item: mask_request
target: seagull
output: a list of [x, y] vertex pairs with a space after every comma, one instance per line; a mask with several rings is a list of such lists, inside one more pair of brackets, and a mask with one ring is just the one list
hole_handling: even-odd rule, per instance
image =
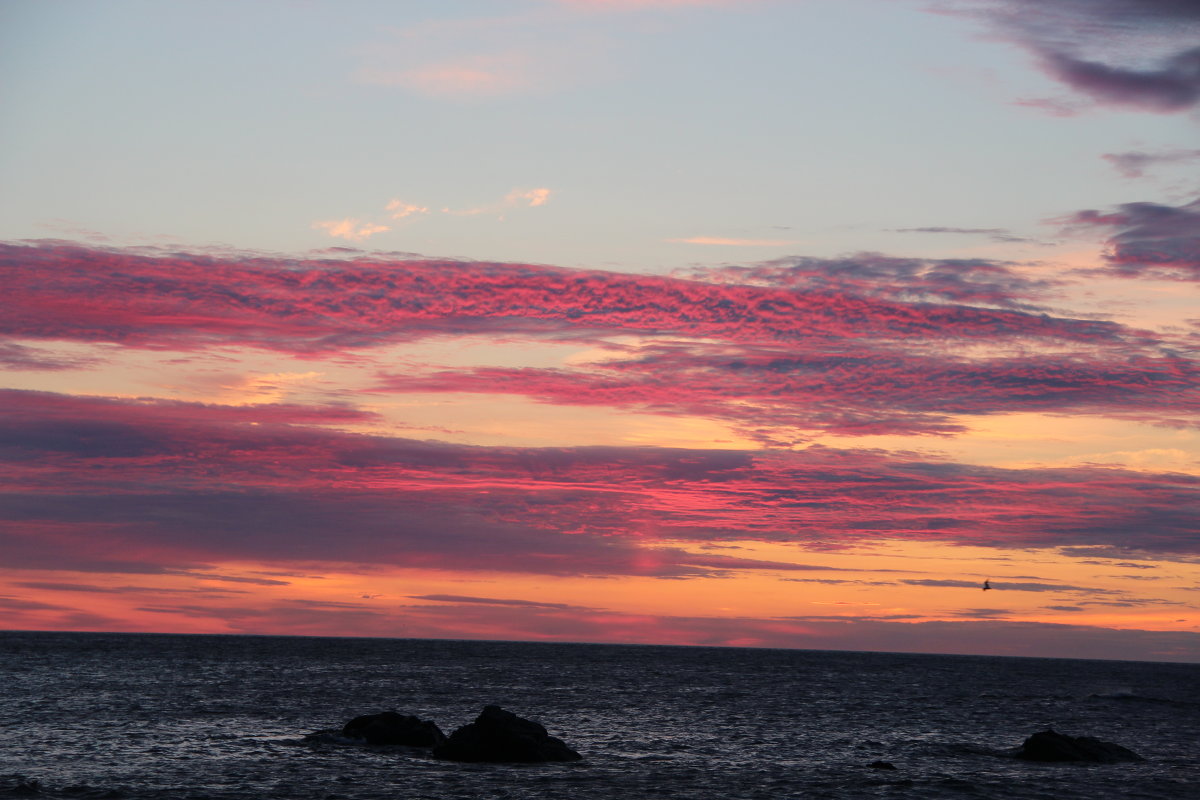
[[982, 588], [983, 591], [991, 590], [992, 588], [990, 584], [988, 579], [985, 579]]

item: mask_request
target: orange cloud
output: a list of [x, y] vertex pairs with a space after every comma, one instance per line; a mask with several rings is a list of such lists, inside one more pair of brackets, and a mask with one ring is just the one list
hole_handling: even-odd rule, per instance
[[390, 230], [388, 226], [380, 225], [351, 218], [345, 218], [340, 220], [318, 221], [311, 224], [314, 229], [324, 230], [332, 237], [345, 239], [349, 241], [363, 241], [376, 234]]
[[440, 212], [460, 216], [472, 216], [484, 214], [501, 213], [507, 208], [520, 205], [528, 207], [538, 207], [546, 204], [552, 192], [549, 188], [540, 187], [531, 189], [513, 189], [499, 201], [481, 206], [463, 209], [442, 208]]
[[551, 190], [543, 187], [526, 190], [514, 190], [505, 197], [505, 202], [512, 204], [518, 203], [526, 200], [529, 207], [537, 207], [545, 204], [551, 194]]
[[429, 211], [428, 207], [420, 206], [413, 204], [405, 203], [398, 199], [393, 199], [385, 206], [386, 210], [390, 211], [393, 219], [400, 219], [419, 214], [427, 214]]

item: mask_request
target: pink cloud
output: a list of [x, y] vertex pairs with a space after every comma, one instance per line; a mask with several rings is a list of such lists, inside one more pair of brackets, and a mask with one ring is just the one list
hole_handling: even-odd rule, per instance
[[[577, 339], [603, 333], [694, 336], [740, 343], [781, 343], [823, 347], [835, 340], [889, 340], [893, 345], [964, 341], [1044, 341], [1128, 344], [1133, 333], [1113, 323], [951, 303], [908, 302], [885, 294], [858, 291], [852, 284], [758, 285], [563, 269], [545, 266], [359, 256], [343, 260], [197, 255], [99, 249], [56, 243], [0, 246], [0, 272], [7, 290], [0, 300], [0, 334], [16, 338], [119, 342], [125, 346], [193, 349], [222, 345], [246, 345], [288, 352], [333, 352], [451, 333]], [[809, 261], [805, 269], [820, 271], [822, 265]]]
[[556, 404], [614, 406], [667, 415], [703, 416], [727, 420], [750, 434], [762, 426], [785, 426], [842, 434], [950, 434], [963, 430], [955, 416], [1031, 412], [1104, 415], [1148, 421], [1195, 419], [1200, 412], [1200, 365], [1179, 356], [1147, 356], [1130, 363], [1125, 356], [1022, 356], [966, 360], [948, 354], [920, 355], [861, 347], [834, 352], [803, 354], [782, 346], [713, 347], [686, 343], [644, 348], [638, 357], [588, 363], [587, 369], [482, 369], [384, 376], [380, 387], [391, 391], [513, 393]]
[[[481, 369], [383, 375], [378, 388], [385, 391], [513, 393], [564, 405], [606, 405], [662, 414], [693, 415], [732, 421], [744, 430], [779, 427], [849, 434], [958, 432], [963, 415], [1026, 412], [1097, 414], [1170, 424], [1196, 417], [1197, 364], [1182, 354], [1166, 353], [1151, 336], [1110, 322], [1050, 316], [1030, 303], [1048, 284], [1023, 277], [1003, 264], [976, 260], [935, 262], [868, 255], [843, 260], [787, 259], [756, 266], [697, 271], [695, 279], [569, 270], [543, 266], [380, 258], [289, 260], [120, 251], [47, 244], [40, 246], [0, 246], [0, 268], [9, 291], [1, 299], [0, 334], [31, 340], [73, 339], [151, 348], [199, 349], [212, 346], [247, 345], [287, 352], [331, 353], [446, 334], [579, 340], [634, 333], [644, 337], [638, 348], [601, 342], [614, 356], [569, 369]], [[1073, 225], [1115, 227], [1113, 259], [1187, 263], [1192, 209], [1132, 204], [1110, 215], [1084, 211], [1068, 220]], [[957, 356], [954, 348], [971, 342], [990, 346], [991, 355]], [[1056, 356], [1026, 354], [1031, 341], [1054, 345]], [[28, 349], [10, 349], [12, 360], [28, 359]]]
[[121, 401], [6, 390], [0, 395], [0, 542], [7, 567], [123, 572], [193, 570], [204, 564], [245, 561], [300, 565], [329, 563], [557, 575], [635, 575], [696, 579], [755, 569], [784, 574], [828, 567], [686, 551], [677, 543], [752, 540], [833, 546], [873, 541], [931, 541], [1011, 548], [1076, 548], [1081, 557], [1094, 558], [1097, 551], [1194, 555], [1200, 538], [1200, 477], [1097, 468], [1015, 470], [972, 466], [868, 450], [715, 451], [628, 447], [492, 448], [343, 433], [296, 420], [325, 421], [325, 411], [268, 406], [222, 409], [197, 404]]

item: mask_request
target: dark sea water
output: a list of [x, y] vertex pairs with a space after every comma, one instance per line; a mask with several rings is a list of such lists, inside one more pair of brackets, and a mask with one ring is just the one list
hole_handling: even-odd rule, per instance
[[[1200, 798], [1200, 666], [1183, 664], [775, 650], [366, 639], [0, 632], [0, 796], [214, 800], [260, 798], [391, 800], [466, 798], [687, 798], [697, 800], [809, 798]], [[584, 756], [583, 762], [535, 765], [462, 764], [438, 761], [418, 749], [305, 743], [304, 733], [340, 726], [353, 716], [390, 709], [435, 720], [446, 733], [472, 720], [488, 703], [541, 722]], [[1094, 736], [1132, 748], [1145, 762], [1099, 765], [1026, 763], [1003, 755], [1033, 732], [1051, 727], [1066, 734]], [[897, 770], [872, 769], [875, 760], [891, 761]]]

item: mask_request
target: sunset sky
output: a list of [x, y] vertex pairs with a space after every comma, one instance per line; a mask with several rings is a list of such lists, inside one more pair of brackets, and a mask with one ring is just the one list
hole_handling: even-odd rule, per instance
[[243, 633], [657, 643], [1200, 661], [1200, 5], [1193, 0], [260, 0], [108, 0], [94, 3], [6, 0], [0, 21], [0, 629]]

